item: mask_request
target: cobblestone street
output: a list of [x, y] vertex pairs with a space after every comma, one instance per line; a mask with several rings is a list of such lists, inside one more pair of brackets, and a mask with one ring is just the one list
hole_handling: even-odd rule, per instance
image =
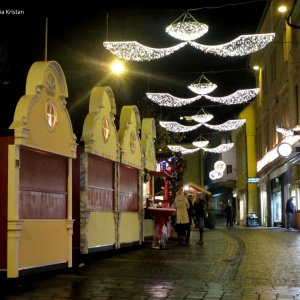
[[17, 283], [9, 283], [1, 282], [3, 299], [126, 299], [225, 299], [229, 300], [240, 299], [300, 299], [300, 234], [298, 230], [288, 231], [282, 228], [248, 228], [236, 226], [232, 229], [228, 229], [221, 223], [213, 230], [205, 230], [205, 243], [201, 246], [196, 243], [198, 239], [198, 230], [193, 230], [190, 244], [179, 246], [175, 240], [169, 240], [167, 249], [157, 250], [151, 248], [151, 243], [146, 243], [144, 247], [131, 250], [121, 251], [119, 254], [77, 263], [82, 267], [43, 276], [37, 276], [20, 279]]

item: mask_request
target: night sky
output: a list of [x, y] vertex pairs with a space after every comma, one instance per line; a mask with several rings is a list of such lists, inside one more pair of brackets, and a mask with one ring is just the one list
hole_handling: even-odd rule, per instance
[[[224, 58], [210, 54], [206, 54], [189, 46], [184, 47], [173, 54], [160, 59], [148, 62], [126, 62], [128, 72], [121, 77], [111, 76], [108, 65], [115, 57], [102, 46], [103, 41], [118, 41], [135, 40], [146, 46], [158, 48], [170, 47], [180, 43], [165, 32], [165, 28], [187, 10], [200, 22], [209, 25], [209, 31], [196, 42], [213, 45], [227, 42], [242, 34], [255, 34], [267, 1], [219, 0], [173, 2], [169, 1], [152, 2], [140, 1], [136, 3], [129, 1], [122, 4], [86, 1], [64, 8], [51, 1], [33, 5], [30, 9], [23, 4], [5, 6], [0, 5], [0, 58], [1, 62], [0, 75], [0, 129], [8, 128], [13, 120], [14, 109], [20, 97], [24, 94], [27, 73], [32, 63], [45, 59], [45, 24], [48, 17], [48, 38], [47, 59], [59, 62], [65, 74], [69, 92], [67, 103], [76, 136], [80, 138], [84, 118], [88, 111], [88, 102], [91, 89], [97, 85], [108, 85], [112, 87], [116, 100], [119, 113], [122, 106], [136, 104], [138, 100], [149, 101], [145, 96], [145, 92], [166, 92], [178, 97], [188, 98], [196, 95], [186, 87], [204, 74], [212, 82], [219, 86], [211, 95], [220, 97], [230, 94], [238, 89], [255, 88], [253, 72], [247, 68], [248, 56]], [[179, 116], [195, 114], [203, 107], [206, 111], [215, 115], [213, 124], [218, 124], [237, 117], [237, 113], [243, 109], [242, 105], [230, 107], [201, 100], [188, 106], [175, 109], [160, 108], [160, 116], [162, 120], [179, 121]], [[5, 9], [24, 10], [24, 15], [6, 13]]]

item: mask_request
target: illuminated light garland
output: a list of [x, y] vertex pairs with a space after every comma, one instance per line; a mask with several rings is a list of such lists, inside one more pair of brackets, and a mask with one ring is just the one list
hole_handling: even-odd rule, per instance
[[204, 151], [214, 153], [222, 153], [227, 151], [231, 149], [234, 145], [234, 143], [230, 143], [226, 144], [221, 144], [218, 146], [214, 148], [202, 148]]
[[229, 120], [221, 124], [217, 125], [212, 125], [205, 123], [200, 123], [196, 125], [190, 126], [183, 125], [178, 123], [179, 122], [167, 121], [159, 121], [160, 126], [161, 126], [167, 130], [173, 132], [188, 132], [196, 129], [203, 125], [211, 129], [215, 130], [224, 131], [228, 131], [236, 129], [243, 125], [246, 121], [245, 119], [238, 119], [236, 120]]
[[204, 97], [211, 101], [224, 104], [227, 105], [237, 104], [241, 104], [247, 102], [255, 97], [256, 97], [260, 90], [259, 88], [255, 88], [253, 89], [248, 89], [238, 90], [235, 92], [227, 96], [221, 97], [214, 97], [207, 95], [203, 95], [203, 97]]
[[190, 98], [180, 98], [170, 95], [172, 94], [166, 93], [146, 93], [146, 96], [152, 101], [162, 106], [173, 107], [179, 107], [185, 105], [187, 105], [195, 101], [200, 99], [203, 96], [197, 96]]
[[169, 48], [151, 48], [143, 45], [136, 41], [111, 42], [103, 42], [104, 47], [118, 57], [127, 60], [140, 61], [153, 60], [161, 58], [171, 54], [183, 47], [188, 43], [184, 42]]
[[160, 126], [161, 126], [167, 130], [173, 132], [186, 132], [194, 130], [200, 127], [202, 124], [200, 123], [196, 125], [192, 126], [188, 126], [182, 125], [177, 122], [163, 121], [159, 121]]
[[234, 145], [234, 143], [231, 143], [227, 144], [221, 144], [217, 147], [213, 148], [199, 148], [190, 149], [183, 147], [179, 145], [168, 145], [168, 147], [171, 151], [176, 152], [182, 152], [182, 154], [186, 154], [195, 152], [201, 149], [207, 152], [216, 153], [222, 153], [227, 151], [231, 149]]
[[188, 43], [195, 48], [203, 51], [206, 53], [210, 53], [224, 57], [229, 56], [243, 56], [258, 51], [262, 49], [275, 38], [275, 33], [270, 33], [266, 34], [241, 35], [237, 38], [227, 43], [213, 46], [200, 44], [196, 42], [192, 41], [183, 42], [172, 47], [164, 48], [153, 48], [143, 45], [136, 41], [106, 42], [103, 42], [103, 46], [108, 50], [118, 57], [127, 60], [142, 61], [159, 59], [175, 52], [188, 44]]
[[236, 129], [242, 126], [246, 121], [245, 119], [239, 119], [235, 120], [229, 120], [221, 124], [217, 125], [211, 125], [206, 123], [202, 125], [214, 130], [224, 131], [228, 131]]
[[[170, 25], [166, 28], [166, 32], [171, 36], [177, 39], [185, 41], [189, 41], [197, 39], [204, 35], [204, 34], [208, 32], [208, 25], [204, 24], [205, 23], [200, 23], [188, 12], [187, 12], [183, 14]], [[182, 21], [178, 20], [182, 19]]]
[[172, 95], [168, 93], [146, 93], [147, 98], [161, 106], [174, 107], [178, 107], [182, 106], [187, 105], [200, 99], [203, 97], [211, 101], [228, 105], [241, 104], [247, 102], [256, 97], [260, 90], [258, 87], [253, 89], [247, 89], [239, 90], [229, 95], [222, 97], [214, 97], [207, 95], [200, 95], [190, 98], [179, 98]]
[[217, 88], [217, 85], [211, 82], [203, 75], [201, 75], [199, 79], [198, 79], [193, 83], [188, 86], [189, 89], [195, 93], [201, 95], [209, 94], [210, 93]]
[[176, 152], [181, 152], [184, 156], [184, 154], [188, 154], [193, 153], [200, 150], [200, 148], [190, 149], [177, 145], [168, 145], [168, 147], [171, 151]]
[[216, 45], [206, 45], [200, 44], [196, 42], [189, 42], [191, 46], [192, 46], [206, 53], [210, 53], [224, 57], [229, 56], [243, 56], [260, 50], [263, 48], [275, 38], [275, 33], [269, 33], [267, 34], [241, 35], [235, 39], [231, 41], [224, 44]]

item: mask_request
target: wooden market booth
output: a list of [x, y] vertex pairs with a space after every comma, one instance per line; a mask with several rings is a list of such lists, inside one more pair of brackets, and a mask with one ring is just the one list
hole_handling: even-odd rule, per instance
[[33, 63], [28, 73], [25, 93], [18, 102], [16, 107], [13, 121], [10, 127], [12, 135], [1, 139], [1, 175], [3, 186], [0, 191], [1, 222], [0, 241], [0, 269], [5, 271], [8, 278], [15, 278], [25, 274], [50, 269], [72, 267], [72, 232], [73, 228], [72, 209], [72, 159], [76, 157], [76, 138], [73, 132], [71, 121], [66, 106], [66, 100], [68, 93], [65, 77], [60, 65], [54, 61], [43, 61]]
[[141, 144], [141, 140], [139, 136], [139, 132], [141, 129], [141, 122], [139, 112], [137, 106], [133, 105], [129, 106], [123, 106], [120, 115], [120, 123], [118, 133], [120, 148], [120, 163], [118, 167], [118, 184], [119, 182], [118, 193], [119, 197], [118, 202], [118, 214], [116, 220], [118, 224], [118, 246], [123, 247], [137, 244], [141, 245], [143, 241], [143, 217], [144, 213], [143, 209], [142, 196], [143, 187], [142, 183], [143, 159]]
[[117, 203], [118, 199], [118, 175], [117, 171], [120, 157], [119, 156], [118, 136], [114, 121], [116, 113], [116, 107], [114, 95], [110, 87], [106, 86], [102, 87], [94, 87], [91, 92], [89, 103], [89, 111], [84, 120], [82, 135], [81, 140], [84, 143], [78, 147], [78, 152], [77, 159], [73, 161], [73, 172], [74, 176], [73, 185], [73, 214], [75, 221], [74, 225], [73, 248], [76, 252], [83, 254], [113, 249], [118, 247], [117, 225], [116, 220], [118, 213], [118, 207]]

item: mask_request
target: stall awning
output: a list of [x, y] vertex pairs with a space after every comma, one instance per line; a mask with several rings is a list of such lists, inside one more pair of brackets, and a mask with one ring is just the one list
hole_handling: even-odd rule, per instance
[[210, 192], [204, 188], [200, 186], [193, 182], [189, 182], [184, 184], [184, 187], [186, 187], [189, 189], [186, 191], [193, 193], [204, 193], [208, 195], [211, 195], [211, 192]]

